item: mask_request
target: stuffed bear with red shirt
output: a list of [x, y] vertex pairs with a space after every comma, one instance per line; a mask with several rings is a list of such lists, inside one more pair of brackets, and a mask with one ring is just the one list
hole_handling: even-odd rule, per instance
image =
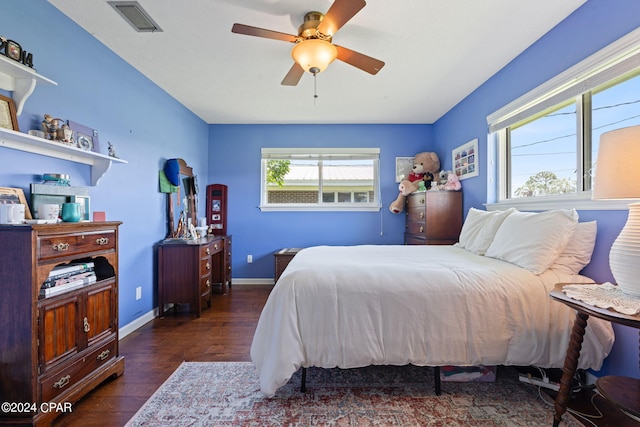
[[438, 174], [440, 167], [439, 159], [436, 153], [432, 152], [417, 153], [414, 159], [412, 170], [399, 184], [399, 194], [395, 201], [391, 203], [389, 208], [392, 213], [398, 213], [403, 212], [406, 196], [418, 190], [422, 181], [427, 191], [430, 187], [432, 182]]

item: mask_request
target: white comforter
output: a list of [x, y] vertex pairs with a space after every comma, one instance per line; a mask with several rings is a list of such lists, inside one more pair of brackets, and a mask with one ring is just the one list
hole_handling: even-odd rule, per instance
[[[373, 246], [320, 246], [301, 250], [288, 266], [271, 293], [261, 315], [252, 343], [251, 357], [257, 368], [263, 393], [271, 397], [300, 367], [349, 368], [373, 365], [398, 365], [411, 364], [427, 366], [456, 365], [533, 365], [543, 367], [562, 367], [575, 314], [573, 310], [549, 298], [549, 292], [557, 282], [592, 282], [587, 277], [562, 275], [550, 269], [538, 276], [509, 263], [477, 255], [453, 246]], [[613, 327], [607, 322], [590, 317], [578, 367], [598, 369], [614, 344]]]

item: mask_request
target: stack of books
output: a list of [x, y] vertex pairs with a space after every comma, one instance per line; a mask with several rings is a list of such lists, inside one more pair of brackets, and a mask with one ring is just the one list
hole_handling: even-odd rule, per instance
[[49, 297], [78, 288], [91, 283], [95, 283], [97, 279], [95, 274], [93, 262], [70, 264], [54, 268], [50, 273], [47, 279], [43, 284], [40, 291], [40, 296], [45, 298]]

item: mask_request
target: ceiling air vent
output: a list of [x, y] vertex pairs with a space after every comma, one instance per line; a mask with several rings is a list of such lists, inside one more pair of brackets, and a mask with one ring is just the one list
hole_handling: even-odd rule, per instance
[[137, 1], [107, 1], [137, 32], [162, 32], [162, 30], [150, 16], [140, 5]]

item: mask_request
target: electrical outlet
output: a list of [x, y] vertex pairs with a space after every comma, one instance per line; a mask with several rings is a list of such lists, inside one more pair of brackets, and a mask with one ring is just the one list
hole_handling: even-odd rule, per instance
[[140, 287], [136, 287], [136, 300], [140, 300], [142, 297], [142, 288]]
[[252, 255], [247, 255], [247, 263], [251, 263], [253, 262], [253, 258]]

